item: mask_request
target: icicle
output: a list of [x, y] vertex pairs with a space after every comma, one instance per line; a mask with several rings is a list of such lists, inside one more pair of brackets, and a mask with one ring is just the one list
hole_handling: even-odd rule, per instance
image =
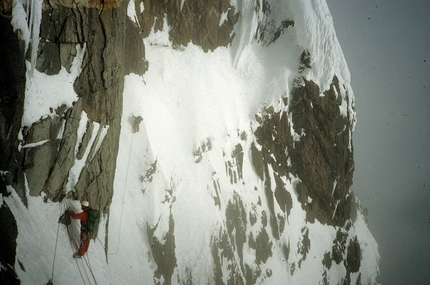
[[26, 8], [28, 20], [28, 27], [30, 34], [30, 38], [29, 43], [32, 44], [27, 46], [31, 48], [31, 57], [30, 62], [31, 66], [29, 72], [29, 76], [32, 77], [34, 70], [36, 64], [39, 41], [40, 26], [42, 15], [42, 8], [43, 0], [28, 0], [26, 4], [28, 8]]

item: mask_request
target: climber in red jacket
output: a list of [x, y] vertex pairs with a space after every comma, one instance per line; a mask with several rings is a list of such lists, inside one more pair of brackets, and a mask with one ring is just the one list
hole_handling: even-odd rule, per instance
[[89, 216], [88, 211], [90, 210], [89, 203], [88, 201], [83, 201], [81, 204], [82, 209], [81, 213], [77, 214], [72, 211], [70, 211], [70, 216], [75, 219], [80, 219], [81, 221], [80, 243], [80, 246], [78, 250], [73, 256], [75, 258], [80, 258], [88, 251], [91, 235], [90, 231], [88, 229], [88, 222]]
[[133, 133], [139, 132], [139, 125], [143, 120], [144, 119], [140, 116], [137, 116], [137, 117], [133, 115], [134, 120], [133, 123]]

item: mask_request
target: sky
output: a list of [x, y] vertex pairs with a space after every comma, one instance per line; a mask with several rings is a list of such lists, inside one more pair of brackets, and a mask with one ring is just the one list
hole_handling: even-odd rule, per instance
[[363, 207], [369, 209], [369, 227], [379, 245], [379, 250], [381, 255], [380, 266], [383, 284], [426, 284], [430, 278], [430, 178], [430, 83], [430, 2], [426, 0], [400, 1], [385, 0], [381, 1], [367, 0], [356, 1], [334, 0], [327, 0], [338, 38], [351, 73], [351, 84], [354, 91], [358, 121], [354, 135], [355, 169], [353, 190], [361, 201]]

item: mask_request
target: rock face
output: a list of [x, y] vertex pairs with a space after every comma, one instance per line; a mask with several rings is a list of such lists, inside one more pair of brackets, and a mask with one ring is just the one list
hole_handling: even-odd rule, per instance
[[[123, 76], [130, 73], [143, 74], [148, 67], [144, 57], [144, 47], [141, 39], [149, 34], [152, 25], [156, 29], [162, 29], [165, 13], [169, 23], [174, 26], [170, 33], [172, 42], [177, 46], [186, 45], [190, 42], [200, 45], [206, 50], [212, 50], [219, 46], [226, 46], [231, 42], [233, 25], [237, 22], [238, 15], [228, 1], [214, 1], [209, 3], [196, 1], [181, 7], [179, 1], [163, 2], [134, 2], [137, 10], [142, 3], [146, 8], [139, 14], [140, 30], [126, 15], [126, 5], [119, 5], [120, 2], [105, 2], [89, 1], [76, 4], [72, 1], [44, 1], [40, 31], [40, 39], [36, 63], [37, 70], [48, 75], [56, 75], [63, 67], [69, 70], [77, 53], [76, 47], [85, 48], [85, 56], [82, 63], [83, 69], [73, 86], [79, 98], [72, 108], [62, 107], [52, 111], [52, 116], [44, 118], [23, 130], [24, 150], [20, 152], [24, 158], [23, 167], [30, 185], [30, 194], [36, 196], [44, 191], [52, 201], [60, 201], [70, 189], [66, 189], [70, 171], [75, 163], [75, 145], [79, 144], [78, 152], [82, 154], [86, 151], [85, 139], [90, 140], [94, 122], [101, 125], [96, 136], [100, 137], [105, 126], [108, 130], [99, 149], [91, 150], [86, 164], [74, 186], [74, 193], [68, 193], [76, 198], [89, 200], [92, 205], [106, 212], [109, 207], [113, 192], [112, 188], [120, 127], [119, 122], [122, 110]], [[78, 132], [82, 111], [88, 116], [89, 121], [84, 137], [78, 138]], [[222, 13], [226, 13], [227, 19], [220, 27], [219, 23]], [[46, 140], [41, 146], [25, 147], [29, 145], [39, 143]], [[22, 69], [22, 79], [26, 75]], [[21, 179], [20, 188], [24, 185]]]
[[[77, 99], [71, 106], [63, 105], [49, 111], [48, 115], [28, 126], [21, 126], [26, 84], [26, 60], [30, 61], [31, 54], [11, 26], [12, 1], [5, 1], [1, 11], [0, 50], [2, 55], [0, 67], [1, 94], [0, 115], [0, 194], [5, 197], [10, 194], [9, 187], [13, 187], [26, 206], [27, 195], [59, 203], [64, 198], [87, 200], [103, 213], [108, 213], [112, 202], [123, 107], [124, 76], [133, 73], [142, 75], [152, 66], [145, 58], [144, 40], [152, 33], [167, 29], [172, 49], [180, 50], [191, 44], [200, 46], [204, 52], [211, 52], [220, 47], [229, 47], [235, 37], [235, 26], [242, 16], [237, 6], [228, 0], [162, 1], [136, 0], [130, 4], [120, 1], [87, 1], [53, 0], [43, 2], [39, 44], [37, 48], [36, 69], [47, 75], [57, 75], [63, 68], [70, 72], [75, 57], [81, 50], [85, 50], [81, 72], [73, 84]], [[354, 273], [358, 273], [362, 267], [362, 249], [356, 233], [350, 230], [360, 210], [351, 188], [354, 167], [352, 137], [354, 114], [342, 109], [353, 110], [348, 92], [335, 75], [328, 90], [322, 92], [319, 85], [302, 74], [312, 68], [312, 55], [306, 48], [297, 59], [298, 65], [297, 75], [288, 93], [279, 98], [285, 109], [280, 111], [273, 106], [255, 111], [256, 128], [253, 133], [238, 130], [238, 141], [230, 151], [224, 151], [225, 173], [234, 189], [244, 187], [244, 162], [248, 153], [251, 158], [252, 168], [264, 187], [248, 190], [261, 194], [254, 205], [246, 205], [239, 192], [235, 190], [227, 202], [221, 200], [223, 188], [214, 173], [212, 178], [213, 198], [225, 225], [216, 228], [210, 238], [210, 247], [213, 263], [211, 284], [254, 284], [269, 281], [274, 272], [265, 265], [273, 256], [281, 256], [289, 276], [293, 276], [310, 257], [313, 237], [319, 224], [335, 229], [327, 251], [320, 257], [324, 270], [320, 279], [323, 284], [334, 284], [329, 275], [331, 267], [339, 266], [344, 273], [342, 280], [336, 280], [335, 284], [350, 284]], [[154, 282], [169, 284], [174, 283], [193, 284], [191, 268], [179, 268], [175, 236], [177, 228], [172, 210], [175, 197], [169, 192], [162, 204], [168, 205], [168, 218], [160, 219], [154, 226], [147, 222], [145, 237], [151, 245], [151, 254], [157, 266], [153, 278]], [[269, 1], [257, 1], [252, 11], [258, 19], [258, 27], [253, 35], [254, 41], [265, 47], [272, 46], [285, 31], [294, 27], [294, 21], [288, 18], [277, 21], [270, 19], [272, 8]], [[5, 241], [0, 251], [0, 262], [11, 270], [1, 270], [1, 278], [13, 284], [19, 282], [14, 271], [17, 228], [14, 216], [2, 200], [3, 205], [0, 209], [1, 234]], [[290, 215], [296, 198], [305, 214], [306, 224], [297, 231], [294, 243], [284, 237], [293, 225]], [[213, 150], [209, 138], [194, 151], [194, 163], [199, 164], [205, 155]], [[146, 174], [141, 177], [143, 185], [150, 185], [158, 167], [156, 159]], [[136, 12], [136, 19], [127, 18], [127, 10], [133, 5]], [[175, 277], [174, 272], [180, 271], [183, 278]], [[354, 279], [360, 284], [361, 275]], [[286, 189], [294, 188], [294, 193]]]
[[[356, 217], [356, 203], [349, 190], [352, 183], [353, 163], [353, 151], [350, 146], [352, 127], [350, 118], [340, 114], [341, 99], [335, 95], [335, 88], [339, 92], [339, 82], [335, 76], [329, 90], [321, 98], [319, 87], [314, 83], [298, 77], [289, 103], [286, 97], [284, 104], [289, 105], [288, 112], [275, 112], [272, 107], [263, 111], [264, 115], [258, 115], [257, 120], [261, 124], [255, 131], [256, 141], [251, 146], [252, 160], [255, 170], [265, 186], [264, 190], [269, 212], [261, 212], [263, 226], [256, 236], [246, 236], [247, 228], [255, 225], [257, 213], [248, 213], [245, 209], [240, 196], [236, 194], [229, 203], [226, 210], [227, 231], [221, 231], [218, 236], [214, 236], [212, 246], [218, 280], [222, 277], [220, 265], [224, 258], [231, 260], [233, 268], [227, 284], [255, 284], [258, 278], [270, 278], [271, 272], [262, 272], [260, 268], [272, 254], [274, 245], [266, 230], [271, 229], [271, 235], [281, 243], [281, 238], [292, 207], [292, 198], [285, 185], [292, 173], [301, 180], [295, 186], [301, 206], [306, 211], [306, 220], [312, 223], [316, 220], [323, 224], [349, 228]], [[359, 272], [360, 264], [360, 246], [357, 240], [349, 240], [346, 231], [340, 231], [334, 240], [333, 251], [327, 253], [328, 265], [329, 270], [332, 259], [338, 264], [343, 261], [343, 256], [347, 255], [345, 262], [347, 269], [346, 280], [350, 280], [349, 273]], [[298, 251], [303, 256], [299, 263], [290, 265], [292, 273], [304, 261], [311, 245], [308, 228], [303, 228]], [[244, 247], [255, 249], [255, 259], [257, 270], [241, 263]], [[241, 180], [241, 159], [236, 155], [243, 152], [240, 143], [230, 157], [236, 158], [237, 174], [230, 174], [233, 184]], [[292, 244], [283, 244], [284, 256], [288, 259]], [[293, 138], [296, 134], [301, 134], [300, 140]], [[238, 261], [233, 254], [235, 250], [239, 255]], [[260, 151], [255, 145], [261, 145]], [[281, 213], [275, 209], [281, 208]]]
[[[22, 155], [16, 150], [19, 143], [17, 136], [20, 129], [20, 119], [23, 113], [23, 104], [25, 93], [25, 76], [24, 47], [19, 43], [17, 35], [13, 31], [10, 21], [10, 16], [12, 4], [5, 3], [2, 8], [0, 18], [0, 37], [5, 40], [0, 41], [0, 51], [3, 55], [0, 60], [0, 79], [2, 87], [0, 91], [0, 168], [1, 179], [0, 180], [0, 193], [3, 197], [9, 195], [7, 189], [7, 185], [13, 185], [16, 190], [23, 198], [23, 203], [26, 204], [23, 186]], [[0, 250], [0, 263], [6, 268], [0, 271], [0, 280], [5, 281], [4, 284], [20, 284], [15, 272], [14, 272], [16, 240], [18, 234], [16, 221], [13, 215], [2, 199], [0, 211], [0, 234], [3, 244]]]
[[[119, 122], [122, 110], [122, 97], [124, 70], [124, 53], [127, 36], [126, 31], [133, 33], [131, 29], [126, 29], [126, 17], [124, 5], [114, 9], [104, 9], [102, 14], [97, 9], [84, 7], [73, 7], [64, 3], [54, 2], [44, 2], [40, 32], [41, 37], [36, 65], [38, 71], [51, 75], [57, 74], [62, 67], [70, 69], [77, 47], [85, 48], [85, 56], [82, 63], [83, 69], [74, 84], [74, 88], [79, 98], [72, 107], [64, 106], [52, 111], [52, 115], [35, 123], [23, 132], [24, 170], [27, 176], [31, 195], [38, 196], [43, 190], [52, 201], [60, 201], [65, 195], [70, 170], [75, 163], [75, 159], [83, 159], [75, 156], [84, 154], [90, 146], [86, 143], [93, 135], [102, 141], [99, 148], [90, 148], [85, 165], [80, 174], [78, 180], [74, 182], [73, 197], [89, 200], [97, 208], [106, 211], [109, 207], [113, 191], [113, 182], [120, 126]], [[83, 112], [89, 118], [84, 135], [79, 137], [78, 130]], [[47, 142], [35, 147], [25, 147], [45, 140]], [[94, 124], [98, 125], [98, 132], [92, 133]], [[141, 47], [135, 47], [138, 55], [141, 55]], [[142, 72], [142, 64], [136, 66]], [[102, 132], [107, 129], [106, 135], [102, 137]], [[77, 153], [74, 149], [78, 144]], [[134, 38], [134, 34], [128, 37]]]
[[[170, 40], [176, 47], [185, 46], [191, 42], [202, 47], [204, 51], [213, 50], [221, 46], [227, 46], [231, 41], [233, 37], [232, 33], [233, 27], [237, 22], [239, 16], [235, 9], [235, 7], [231, 5], [229, 0], [218, 0], [206, 1], [202, 0], [192, 1], [163, 1], [139, 0], [134, 2], [139, 25], [142, 29], [142, 36], [147, 37], [153, 28], [155, 31], [164, 29], [165, 21], [172, 27], [169, 33]], [[223, 16], [225, 14], [225, 21], [220, 21]], [[140, 7], [145, 7], [142, 11]]]
[[[342, 99], [335, 94], [340, 94], [339, 82], [335, 76], [329, 90], [324, 93], [324, 97], [321, 97], [319, 88], [315, 83], [303, 80], [305, 86], [298, 86], [292, 91], [291, 108], [293, 126], [295, 132], [304, 134], [300, 141], [286, 147], [291, 150], [292, 172], [298, 175], [302, 182], [297, 186], [300, 201], [307, 213], [307, 218], [310, 222], [316, 219], [322, 223], [341, 227], [351, 216], [351, 206], [352, 196], [347, 195], [351, 186], [354, 167], [351, 139], [352, 129], [351, 118], [340, 114]], [[308, 199], [313, 201], [308, 203]]]
[[[2, 179], [1, 194], [6, 195], [6, 186], [11, 185], [16, 189], [23, 202], [26, 202], [24, 173], [28, 183], [29, 195], [39, 196], [43, 191], [48, 199], [59, 201], [65, 196], [66, 191], [73, 190], [68, 194], [76, 198], [89, 200], [92, 205], [104, 212], [108, 211], [113, 193], [113, 181], [119, 140], [120, 124], [122, 109], [122, 94], [126, 60], [124, 52], [128, 43], [128, 63], [134, 58], [143, 58], [134, 65], [128, 65], [127, 72], [144, 73], [145, 63], [142, 54], [143, 46], [132, 42], [140, 33], [129, 24], [127, 28], [126, 5], [109, 5], [105, 0], [103, 12], [91, 7], [100, 5], [77, 6], [71, 1], [45, 1], [43, 7], [36, 69], [48, 75], [56, 75], [63, 67], [69, 71], [78, 46], [86, 49], [82, 72], [74, 83], [75, 91], [79, 98], [72, 107], [62, 106], [55, 110], [51, 110], [51, 115], [43, 118], [33, 124], [22, 129], [22, 140], [18, 140], [21, 129], [20, 123], [23, 112], [26, 71], [24, 61], [25, 49], [24, 44], [12, 30], [9, 14], [12, 8], [5, 5], [1, 18], [2, 23], [1, 36], [2, 40], [1, 49], [2, 53], [1, 76], [2, 83], [0, 112], [1, 132], [0, 142]], [[71, 169], [85, 152], [90, 152], [86, 156], [85, 166], [81, 171], [77, 181], [73, 181], [74, 189], [66, 189]], [[9, 232], [10, 247], [5, 246], [5, 251], [12, 251], [14, 240], [13, 236], [14, 220], [7, 212], [8, 207], [1, 207], [1, 214], [7, 218], [3, 220]], [[84, 112], [88, 118], [85, 135], [79, 136], [78, 130]], [[88, 145], [88, 141], [94, 135], [96, 141], [100, 140], [99, 147]], [[13, 264], [13, 254], [7, 253], [11, 260], [2, 260], [2, 264]], [[95, 123], [98, 127], [98, 132], [92, 133]], [[102, 135], [107, 128], [107, 133]]]

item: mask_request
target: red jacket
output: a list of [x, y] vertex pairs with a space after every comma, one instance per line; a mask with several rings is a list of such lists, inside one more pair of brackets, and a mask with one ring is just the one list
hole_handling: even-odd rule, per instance
[[75, 219], [79, 219], [81, 220], [81, 224], [86, 225], [88, 225], [89, 214], [88, 213], [88, 209], [84, 209], [82, 213], [77, 214], [72, 211], [70, 211], [70, 216]]

